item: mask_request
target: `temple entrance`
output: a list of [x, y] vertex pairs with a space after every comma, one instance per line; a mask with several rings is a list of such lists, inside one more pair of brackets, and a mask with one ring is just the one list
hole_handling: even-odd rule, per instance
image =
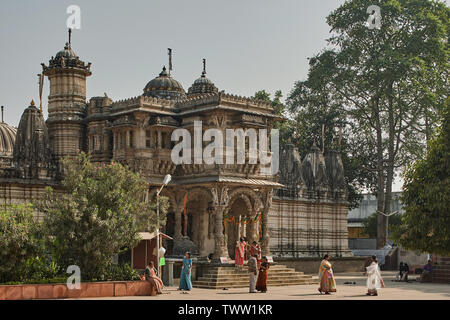
[[208, 212], [208, 199], [196, 194], [190, 195], [188, 192], [188, 196], [191, 196], [187, 202], [186, 207], [186, 217], [183, 210], [181, 222], [182, 222], [182, 235], [188, 237], [194, 243], [197, 248], [198, 255], [202, 256], [206, 256], [214, 251], [214, 245], [212, 235], [209, 231], [210, 214]]
[[[166, 219], [166, 224], [163, 229], [163, 232], [173, 238], [174, 234], [175, 217], [173, 211], [169, 211], [167, 214]], [[167, 250], [167, 255], [171, 255], [173, 250], [173, 244], [174, 246], [173, 240], [163, 239], [162, 242], [163, 247]]]
[[232, 204], [225, 217], [224, 222], [225, 228], [224, 232], [227, 238], [227, 248], [229, 256], [234, 260], [235, 254], [235, 250], [237, 243], [242, 236], [248, 240], [249, 240], [249, 234], [247, 228], [250, 224], [246, 223], [250, 218], [250, 209], [245, 201], [241, 198], [237, 198]]

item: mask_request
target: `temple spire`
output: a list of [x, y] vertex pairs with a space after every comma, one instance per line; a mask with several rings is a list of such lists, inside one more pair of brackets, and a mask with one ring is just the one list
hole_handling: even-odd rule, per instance
[[4, 123], [4, 106], [1, 106], [1, 122]]
[[68, 42], [70, 46], [71, 44], [71, 38], [72, 30], [70, 27], [68, 30], [68, 40], [69, 38]]
[[204, 57], [203, 62], [203, 67], [202, 76], [206, 75], [206, 60]]

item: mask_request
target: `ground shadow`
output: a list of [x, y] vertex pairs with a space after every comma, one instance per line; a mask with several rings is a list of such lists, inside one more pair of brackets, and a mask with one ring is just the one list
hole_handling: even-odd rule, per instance
[[292, 296], [332, 296], [332, 294], [328, 295], [317, 293], [312, 293], [308, 294], [299, 294], [289, 295]]

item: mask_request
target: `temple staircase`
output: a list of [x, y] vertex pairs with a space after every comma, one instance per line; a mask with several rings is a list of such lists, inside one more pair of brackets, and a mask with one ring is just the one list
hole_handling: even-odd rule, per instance
[[434, 258], [434, 259], [432, 275], [432, 282], [437, 283], [450, 283], [450, 257], [446, 256], [438, 256]]
[[[249, 286], [249, 275], [246, 264], [242, 269], [235, 268], [234, 265], [229, 265], [225, 266], [213, 266], [206, 271], [203, 275], [193, 282], [193, 287], [200, 288], [216, 289], [231, 288], [241, 288]], [[302, 285], [315, 284], [317, 281], [313, 279], [311, 275], [306, 275], [302, 272], [298, 272], [293, 268], [288, 268], [287, 266], [275, 264], [270, 266], [268, 278], [268, 287], [273, 286]]]

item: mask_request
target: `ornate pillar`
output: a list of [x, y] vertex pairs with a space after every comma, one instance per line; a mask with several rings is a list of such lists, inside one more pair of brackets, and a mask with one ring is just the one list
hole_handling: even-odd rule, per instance
[[161, 132], [159, 129], [157, 132], [157, 148], [161, 149], [162, 147], [162, 137]]
[[253, 220], [257, 213], [257, 210], [256, 209], [252, 210], [249, 218], [252, 220], [247, 224], [246, 236], [248, 239], [249, 243], [253, 243], [251, 242], [256, 241], [258, 242], [257, 233], [258, 228], [258, 224]]
[[181, 222], [183, 210], [183, 207], [181, 206], [177, 206], [174, 213], [175, 215], [174, 237], [175, 240], [178, 240], [182, 238], [182, 234], [181, 231], [182, 227]]
[[225, 210], [229, 203], [228, 188], [223, 186], [219, 186], [211, 189], [213, 197], [213, 203], [215, 211], [215, 250], [213, 255], [214, 259], [218, 259], [221, 257], [228, 257], [228, 252], [227, 247], [224, 240], [223, 225], [223, 215]]
[[207, 232], [206, 228], [205, 223], [207, 220], [207, 214], [208, 216], [207, 209], [207, 205], [201, 205], [199, 209], [199, 213], [198, 236], [198, 244], [199, 252], [200, 256], [207, 256], [207, 252], [205, 250], [205, 243], [207, 239]]
[[263, 195], [264, 203], [263, 201], [262, 222], [262, 255], [266, 255], [264, 256], [270, 255], [269, 241], [268, 218], [269, 210], [271, 206], [272, 202], [273, 189], [266, 189], [264, 190], [263, 191]]

